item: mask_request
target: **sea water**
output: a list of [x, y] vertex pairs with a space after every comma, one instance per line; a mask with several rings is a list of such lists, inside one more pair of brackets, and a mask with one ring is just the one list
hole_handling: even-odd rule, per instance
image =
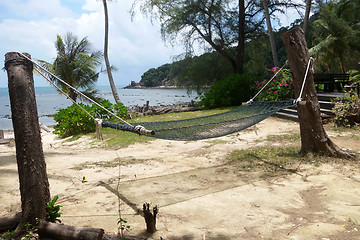
[[[131, 108], [137, 105], [143, 106], [148, 100], [150, 106], [170, 105], [180, 103], [196, 100], [197, 93], [193, 91], [189, 92], [184, 89], [126, 89], [121, 88], [117, 89], [120, 100], [125, 106]], [[58, 92], [54, 87], [35, 87], [36, 100], [38, 109], [39, 122], [45, 125], [54, 125], [55, 123], [51, 115], [57, 113], [59, 109], [68, 107], [73, 103], [63, 95]], [[5, 130], [12, 129], [11, 112], [8, 88], [0, 88], [0, 129]], [[99, 96], [110, 101], [110, 102], [114, 103], [113, 95], [109, 87], [105, 86], [97, 87], [99, 91]]]

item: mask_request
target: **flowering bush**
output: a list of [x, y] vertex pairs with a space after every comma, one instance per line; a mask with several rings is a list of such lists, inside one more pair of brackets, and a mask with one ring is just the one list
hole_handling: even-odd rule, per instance
[[[292, 98], [294, 98], [293, 81], [291, 74], [289, 69], [282, 69], [275, 78], [266, 87], [259, 95], [257, 98], [258, 101], [273, 101], [284, 100]], [[263, 88], [263, 86], [268, 82], [264, 80], [262, 81], [255, 81], [255, 85], [256, 91], [258, 91]], [[278, 70], [278, 68], [273, 67], [275, 68], [270, 69], [266, 69], [272, 73], [271, 78]]]
[[348, 92], [342, 97], [337, 98], [334, 100], [335, 104], [333, 111], [335, 115], [335, 124], [338, 126], [350, 127], [357, 126], [360, 124], [360, 100], [358, 95], [353, 91], [349, 92]]

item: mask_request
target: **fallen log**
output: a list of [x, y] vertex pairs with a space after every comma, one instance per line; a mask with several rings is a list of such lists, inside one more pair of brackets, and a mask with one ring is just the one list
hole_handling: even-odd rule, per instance
[[194, 106], [194, 102], [187, 104], [181, 104], [166, 106], [151, 106], [153, 107], [145, 106], [143, 107], [139, 106], [135, 106], [132, 111], [132, 114], [136, 116], [154, 115], [158, 115], [168, 113], [183, 112], [194, 111], [198, 111], [203, 109], [203, 107], [199, 106]]
[[60, 224], [43, 221], [40, 222], [37, 228], [38, 233], [41, 237], [45, 237], [62, 240], [70, 240], [68, 239], [75, 240], [87, 239], [102, 240], [109, 240], [114, 239], [105, 234], [104, 230], [100, 228], [78, 227], [71, 226]]
[[135, 240], [146, 240], [143, 238], [132, 236], [120, 236], [108, 234], [102, 229], [100, 228], [78, 227], [61, 224], [53, 223], [45, 221], [40, 221], [40, 222], [37, 228], [37, 231], [40, 237], [44, 237], [59, 240], [118, 240], [122, 239]]

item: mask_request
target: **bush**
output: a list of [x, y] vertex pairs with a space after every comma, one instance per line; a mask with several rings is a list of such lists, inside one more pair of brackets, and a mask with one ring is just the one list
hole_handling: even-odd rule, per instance
[[[81, 109], [77, 105], [73, 104], [73, 105], [69, 107], [64, 109], [60, 109], [53, 117], [57, 123], [54, 127], [54, 133], [59, 135], [61, 137], [65, 137], [94, 132], [96, 127], [94, 120], [89, 116]], [[85, 105], [80, 103], [79, 105], [85, 110], [90, 113], [93, 117], [102, 119], [112, 121], [116, 120], [114, 116], [110, 114], [106, 111], [94, 104], [91, 106]], [[128, 115], [127, 108], [121, 103], [116, 104], [112, 104], [107, 100], [103, 100], [100, 104], [107, 109], [114, 113], [121, 118], [126, 118]]]
[[[107, 109], [111, 112], [115, 113], [118, 117], [123, 118], [127, 118], [128, 116], [128, 112], [126, 107], [121, 103], [116, 104], [112, 104], [109, 100], [104, 100], [99, 103], [99, 104]], [[106, 111], [98, 106], [94, 104], [93, 104], [91, 108], [92, 113], [93, 111], [93, 116], [97, 118], [104, 119], [111, 121], [117, 120], [116, 119], [116, 117]]]
[[345, 93], [344, 97], [337, 98], [334, 100], [335, 104], [333, 111], [335, 115], [334, 121], [337, 126], [351, 127], [356, 126], [360, 124], [360, 101], [359, 97], [356, 93], [352, 91], [350, 92]]
[[[290, 71], [289, 69], [282, 69], [278, 74], [266, 88], [261, 92], [257, 98], [260, 101], [274, 101], [285, 100], [289, 99], [294, 98], [294, 91], [293, 82]], [[257, 92], [268, 82], [264, 80], [262, 81], [256, 81], [255, 84], [255, 88], [256, 92]], [[272, 73], [270, 79], [278, 70], [277, 68], [273, 68], [271, 69], [267, 69]]]
[[242, 104], [242, 102], [248, 101], [252, 96], [254, 92], [253, 87], [253, 81], [254, 81], [252, 77], [245, 75], [235, 74], [223, 80], [216, 83], [211, 87], [209, 91], [200, 96], [200, 100], [199, 104], [204, 106], [204, 108], [210, 109], [212, 108], [221, 107], [238, 106]]

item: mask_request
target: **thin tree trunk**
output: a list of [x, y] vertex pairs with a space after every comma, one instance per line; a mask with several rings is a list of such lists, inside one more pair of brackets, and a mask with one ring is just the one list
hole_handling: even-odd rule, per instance
[[270, 41], [274, 66], [277, 67], [279, 66], [278, 59], [277, 51], [274, 37], [272, 28], [270, 16], [268, 8], [267, 0], [262, 0], [265, 14], [267, 26], [267, 29]]
[[[46, 165], [43, 153], [35, 94], [33, 76], [33, 64], [29, 61], [25, 59], [18, 53], [14, 52], [10, 52], [5, 55], [5, 67], [7, 71], [9, 92], [11, 107], [14, 132], [16, 145], [16, 154], [19, 178], [22, 208], [22, 217], [15, 233], [21, 234], [25, 223], [36, 224], [37, 219], [42, 220], [46, 218], [46, 212], [45, 208], [46, 204], [50, 199], [49, 185], [46, 170]], [[29, 57], [31, 55], [25, 54]]]
[[303, 27], [303, 28], [304, 33], [305, 37], [308, 29], [309, 21], [310, 12], [311, 8], [312, 0], [306, 0], [306, 7], [304, 20]]
[[244, 0], [239, 0], [239, 17], [238, 22], [239, 20], [238, 38], [238, 42], [236, 60], [236, 73], [242, 74], [244, 70], [243, 69], [244, 62], [244, 58], [245, 40], [244, 42], [245, 36], [245, 4]]
[[[302, 98], [306, 103], [305, 105], [298, 105], [297, 108], [299, 120], [301, 137], [301, 148], [300, 153], [305, 154], [309, 152], [319, 153], [323, 153], [330, 156], [345, 158], [354, 157], [355, 154], [342, 150], [329, 138], [324, 129], [320, 113], [320, 105], [317, 96], [314, 83], [313, 72], [309, 71], [306, 81]], [[282, 36], [288, 57], [291, 71], [293, 75], [295, 95], [297, 97], [300, 93], [308, 62], [310, 57], [302, 28], [298, 27], [283, 34]]]
[[108, 56], [108, 31], [109, 27], [108, 20], [108, 13], [106, 0], [101, 0], [103, 1], [105, 20], [105, 31], [104, 50], [104, 57], [109, 81], [114, 98], [116, 103], [121, 103], [116, 88], [113, 78], [111, 70], [111, 67]]

